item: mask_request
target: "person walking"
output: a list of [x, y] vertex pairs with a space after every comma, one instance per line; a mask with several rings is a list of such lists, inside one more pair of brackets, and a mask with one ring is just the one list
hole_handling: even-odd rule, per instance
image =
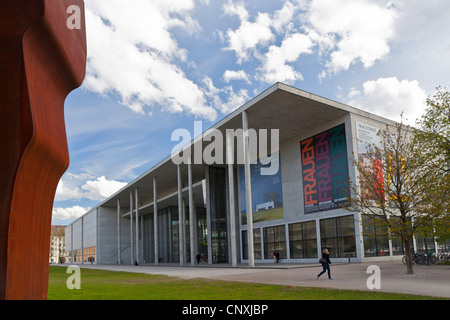
[[333, 278], [331, 276], [330, 266], [331, 262], [329, 258], [329, 250], [326, 248], [324, 248], [322, 254], [322, 259], [319, 261], [322, 263], [323, 271], [317, 275], [317, 278], [318, 280], [323, 273], [328, 272], [328, 276], [329, 280], [333, 280]]

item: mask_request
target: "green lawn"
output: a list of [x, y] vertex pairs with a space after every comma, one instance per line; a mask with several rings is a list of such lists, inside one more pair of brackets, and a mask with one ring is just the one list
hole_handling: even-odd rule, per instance
[[65, 284], [70, 274], [66, 273], [67, 268], [50, 266], [48, 300], [402, 300], [435, 299], [428, 297], [400, 294], [394, 294], [375, 292], [366, 292], [346, 290], [336, 290], [313, 288], [231, 282], [197, 279], [188, 280], [165, 276], [86, 269], [81, 269], [81, 290], [69, 290]]

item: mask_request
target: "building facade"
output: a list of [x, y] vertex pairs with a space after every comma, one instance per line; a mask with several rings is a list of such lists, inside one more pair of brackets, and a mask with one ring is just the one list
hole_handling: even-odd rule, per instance
[[52, 225], [51, 228], [50, 246], [49, 257], [49, 263], [53, 264], [58, 263], [65, 263], [65, 226], [60, 226]]
[[123, 264], [157, 264], [162, 263], [195, 264], [197, 254], [210, 264], [222, 263], [239, 264], [272, 263], [277, 252], [281, 263], [317, 263], [323, 247], [328, 247], [334, 262], [359, 262], [374, 259], [395, 259], [403, 257], [402, 241], [388, 238], [387, 234], [363, 230], [364, 216], [346, 211], [340, 207], [345, 203], [346, 182], [349, 178], [355, 181], [356, 171], [352, 164], [354, 154], [362, 162], [366, 146], [377, 141], [377, 132], [388, 125], [395, 126], [392, 121], [303, 91], [283, 84], [277, 83], [192, 140], [122, 189], [65, 228], [67, 261], [74, 263]]

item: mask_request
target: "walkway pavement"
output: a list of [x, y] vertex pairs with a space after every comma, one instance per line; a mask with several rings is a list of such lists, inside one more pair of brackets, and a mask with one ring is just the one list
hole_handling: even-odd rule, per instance
[[212, 265], [180, 266], [171, 264], [155, 266], [151, 265], [141, 265], [137, 266], [125, 265], [80, 265], [80, 267], [85, 268], [164, 275], [183, 278], [202, 278], [232, 281], [272, 284], [291, 286], [314, 287], [338, 289], [361, 290], [365, 291], [370, 290], [367, 285], [367, 280], [372, 274], [367, 272], [369, 266], [374, 265], [378, 266], [380, 271], [381, 289], [378, 291], [397, 293], [402, 293], [450, 298], [450, 265], [426, 266], [414, 266], [414, 274], [406, 275], [406, 267], [400, 262], [379, 262], [374, 263], [335, 264], [331, 266], [331, 273], [334, 280], [328, 280], [326, 273], [317, 281], [316, 276], [322, 269], [321, 265], [306, 265], [270, 264], [258, 265], [254, 268], [249, 268], [244, 265], [233, 267], [229, 265]]

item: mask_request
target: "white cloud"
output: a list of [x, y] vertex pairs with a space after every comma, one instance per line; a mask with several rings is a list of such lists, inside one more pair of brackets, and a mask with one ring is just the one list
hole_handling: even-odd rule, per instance
[[271, 27], [274, 28], [275, 32], [279, 34], [285, 33], [291, 29], [293, 20], [295, 17], [296, 11], [300, 8], [289, 1], [286, 1], [281, 9], [276, 11], [273, 15]]
[[233, 1], [232, 0], [228, 0], [228, 3], [227, 3], [223, 5], [223, 9], [224, 13], [231, 16], [235, 15], [239, 17], [241, 21], [246, 20], [247, 20], [249, 15], [247, 10], [246, 10], [245, 6], [242, 2], [237, 4], [233, 3]]
[[[269, 44], [275, 37], [271, 29], [272, 21], [267, 13], [258, 13], [255, 23], [247, 20], [248, 16], [241, 13], [239, 16], [241, 19], [241, 26], [236, 30], [229, 29], [226, 34], [229, 45], [225, 50], [234, 51], [238, 59], [236, 63], [241, 64], [249, 59], [249, 55], [259, 46]], [[235, 14], [235, 11], [225, 10], [225, 12]]]
[[112, 180], [108, 180], [103, 176], [93, 180], [89, 180], [81, 187], [86, 193], [89, 198], [93, 200], [100, 199], [104, 199], [110, 196], [128, 184], [124, 182], [120, 182]]
[[224, 114], [228, 114], [237, 109], [243, 105], [247, 102], [249, 98], [248, 91], [244, 89], [240, 89], [236, 94], [233, 89], [230, 85], [223, 90], [227, 93], [227, 98], [226, 102], [221, 104], [220, 109]]
[[[265, 82], [272, 82], [281, 81], [292, 82], [304, 79], [299, 71], [288, 63], [296, 62], [301, 54], [311, 54], [316, 53], [320, 62], [324, 61], [325, 69], [319, 75], [319, 79], [334, 75], [347, 70], [354, 64], [360, 63], [366, 68], [371, 67], [378, 61], [386, 58], [390, 52], [390, 43], [394, 40], [396, 23], [398, 16], [398, 8], [386, 0], [337, 0], [285, 1], [282, 8], [272, 13], [259, 12], [252, 18], [242, 2], [236, 3], [231, 0], [222, 8], [226, 14], [238, 16], [240, 20], [240, 25], [236, 30], [228, 29], [224, 39], [228, 46], [224, 49], [235, 52], [238, 65], [255, 57], [262, 62], [259, 79]], [[281, 45], [277, 44], [280, 35], [284, 40]]]
[[[240, 89], [237, 94], [234, 90], [232, 86], [227, 86], [220, 89], [214, 86], [213, 82], [209, 77], [205, 77], [203, 82], [207, 89], [204, 90], [206, 96], [208, 96], [215, 108], [225, 114], [227, 114], [235, 110], [243, 105], [247, 102], [249, 98], [248, 91], [244, 89]], [[226, 96], [225, 103], [221, 96]]]
[[66, 172], [59, 182], [57, 188], [55, 197], [55, 201], [63, 201], [71, 199], [79, 200], [83, 197], [83, 193], [80, 187], [83, 183], [89, 179], [95, 178], [89, 174], [78, 174], [80, 175], [69, 173], [71, 172]]
[[346, 103], [353, 106], [367, 111], [396, 121], [400, 121], [400, 115], [403, 111], [404, 120], [406, 118], [404, 122], [410, 125], [414, 124], [416, 119], [420, 117], [425, 109], [426, 105], [425, 101], [427, 97], [426, 93], [419, 85], [418, 81], [399, 80], [394, 76], [389, 78], [382, 78], [372, 81], [368, 81], [364, 83], [361, 90], [358, 88], [352, 88], [349, 93]]
[[56, 192], [55, 201], [76, 200], [87, 199], [96, 201], [100, 201], [105, 199], [128, 184], [126, 183], [113, 180], [109, 180], [102, 176], [94, 179], [92, 175], [87, 174], [75, 175], [67, 172], [59, 182]]
[[88, 48], [88, 64], [86, 78], [84, 86], [89, 90], [102, 94], [117, 93], [121, 96], [122, 103], [134, 111], [143, 114], [146, 106], [151, 108], [156, 106], [170, 112], [185, 112], [212, 120], [216, 119], [218, 112], [208, 105], [200, 87], [187, 77], [178, 64], [187, 62], [187, 51], [180, 47], [171, 33], [172, 29], [177, 28], [184, 30], [189, 34], [199, 29], [198, 22], [191, 17], [195, 2], [187, 0], [183, 1], [133, 0], [124, 1], [118, 0], [86, 0], [86, 16]]
[[91, 209], [92, 208], [85, 208], [78, 206], [72, 206], [74, 207], [62, 208], [53, 208], [52, 213], [52, 219], [64, 220], [64, 221], [77, 219], [78, 218], [85, 214], [85, 213]]
[[261, 72], [260, 79], [265, 82], [271, 83], [280, 82], [286, 82], [291, 83], [297, 80], [303, 80], [303, 76], [291, 66], [286, 63], [297, 61], [301, 54], [312, 54], [313, 41], [306, 35], [298, 33], [290, 36], [283, 41], [280, 47], [274, 45], [270, 47], [268, 51], [263, 58], [263, 64], [259, 69]]
[[307, 12], [303, 17], [313, 30], [323, 37], [328, 38], [327, 45], [322, 47], [322, 50], [327, 50], [330, 56], [326, 65], [328, 74], [332, 75], [349, 69], [351, 65], [360, 62], [367, 68], [372, 66], [378, 60], [384, 59], [390, 53], [390, 48], [389, 44], [394, 36], [394, 25], [397, 15], [397, 11], [390, 5], [384, 1], [366, 0], [352, 1], [354, 0], [313, 0], [307, 6]]
[[232, 70], [226, 70], [224, 73], [223, 78], [225, 82], [229, 83], [230, 81], [237, 80], [241, 80], [245, 81], [249, 84], [251, 84], [251, 82], [247, 74], [244, 70], [240, 70], [236, 71]]
[[58, 184], [55, 197], [55, 201], [63, 201], [69, 199], [80, 199], [80, 191], [78, 188], [74, 188], [68, 187], [62, 179], [61, 179]]

